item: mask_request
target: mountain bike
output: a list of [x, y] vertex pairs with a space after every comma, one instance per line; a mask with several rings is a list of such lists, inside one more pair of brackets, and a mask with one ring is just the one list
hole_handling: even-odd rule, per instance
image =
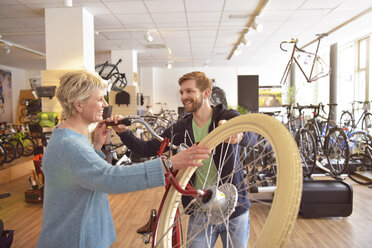
[[[370, 105], [370, 101], [353, 101], [352, 104], [351, 102], [352, 106], [351, 112], [347, 111], [343, 111], [340, 118], [340, 123], [341, 127], [346, 128], [350, 131], [351, 131], [355, 130], [358, 126], [361, 121], [361, 129], [371, 133], [372, 129], [372, 115], [369, 111]], [[362, 113], [359, 117], [358, 121], [356, 121], [356, 115], [355, 110], [359, 110], [357, 109], [363, 109]], [[363, 105], [363, 107], [361, 108], [356, 109], [355, 106], [357, 104]]]
[[[289, 237], [298, 213], [302, 189], [302, 174], [298, 149], [294, 139], [288, 131], [280, 122], [269, 116], [262, 114], [249, 114], [233, 118], [209, 133], [200, 143], [211, 148], [212, 152], [221, 152], [221, 159], [217, 173], [219, 183], [207, 186], [196, 191], [190, 180], [197, 168], [191, 167], [176, 172], [168, 171], [165, 176], [167, 180], [166, 190], [156, 215], [152, 210], [154, 223], [147, 225], [155, 229], [140, 230], [151, 237], [153, 247], [167, 248], [172, 247], [185, 247], [195, 236], [187, 237], [188, 223], [188, 214], [191, 210], [195, 213], [207, 213], [207, 223], [200, 229], [190, 231], [194, 234], [204, 230], [208, 224], [216, 225], [222, 223], [228, 223], [231, 215], [236, 207], [241, 206], [236, 197], [242, 193], [236, 188], [249, 187], [249, 178], [245, 174], [244, 184], [235, 186], [230, 183], [235, 174], [240, 171], [245, 170], [251, 161], [242, 153], [236, 152], [239, 156], [234, 157], [226, 152], [230, 146], [230, 137], [236, 134], [251, 132], [261, 136], [270, 147], [270, 151], [263, 149], [261, 156], [266, 156], [271, 152], [271, 158], [275, 158], [275, 162], [277, 169], [275, 194], [271, 203], [262, 206], [265, 217], [260, 216], [258, 221], [253, 206], [250, 210], [251, 223], [254, 227], [249, 242], [256, 247], [273, 247], [284, 246]], [[227, 160], [234, 161], [234, 169], [225, 177], [220, 177]], [[166, 147], [178, 148], [173, 145], [170, 140], [159, 136], [163, 141], [158, 154], [163, 154]], [[182, 196], [189, 196], [193, 198], [192, 203], [184, 207], [180, 202]], [[253, 144], [249, 141], [247, 151], [252, 151], [257, 144]], [[211, 237], [205, 237], [210, 241]], [[241, 149], [241, 145], [236, 148]]]
[[[308, 83], [310, 83], [319, 79], [325, 77], [329, 75], [331, 70], [330, 68], [318, 54], [321, 39], [328, 34], [317, 34], [317, 44], [316, 48], [315, 53], [309, 52], [302, 49], [297, 46], [298, 39], [292, 39], [289, 41], [282, 41], [280, 44], [280, 49], [286, 52], [288, 51], [282, 47], [285, 44], [293, 44], [290, 60], [288, 62], [281, 79], [280, 84], [286, 83], [289, 73], [291, 70], [292, 66], [297, 65], [303, 75]], [[306, 72], [305, 65], [309, 64], [310, 61], [312, 61], [310, 65], [310, 72]], [[305, 56], [304, 62], [300, 64], [300, 58]], [[315, 73], [314, 69], [316, 66], [319, 72]]]

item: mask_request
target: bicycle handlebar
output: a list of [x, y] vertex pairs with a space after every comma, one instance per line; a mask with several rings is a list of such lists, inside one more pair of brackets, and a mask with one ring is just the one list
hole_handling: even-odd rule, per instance
[[295, 44], [299, 41], [297, 39], [293, 39], [293, 38], [289, 41], [282, 41], [280, 44], [281, 51], [282, 50], [286, 52], [288, 51], [282, 47], [283, 44], [290, 43], [294, 43], [295, 47], [297, 45]]
[[[108, 126], [115, 126], [121, 124], [126, 125], [124, 126], [129, 126], [135, 123], [139, 123], [145, 126], [145, 127], [152, 135], [155, 139], [161, 142], [163, 142], [164, 138], [157, 134], [155, 132], [151, 127], [142, 117], [136, 116], [131, 116], [122, 119], [115, 123], [112, 121], [105, 121], [105, 125]], [[179, 147], [174, 145], [170, 143], [169, 146], [172, 149], [178, 149]]]

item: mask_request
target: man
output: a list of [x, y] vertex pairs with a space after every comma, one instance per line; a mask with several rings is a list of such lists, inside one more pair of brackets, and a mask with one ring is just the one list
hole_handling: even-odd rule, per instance
[[[184, 143], [189, 146], [202, 140], [205, 136], [219, 125], [228, 120], [239, 115], [237, 111], [227, 109], [221, 104], [213, 108], [209, 102], [209, 98], [212, 88], [210, 79], [202, 72], [195, 71], [182, 76], [179, 80], [181, 100], [185, 108], [185, 112], [190, 113], [181, 119], [170, 128], [164, 131], [163, 137], [173, 138], [173, 143], [177, 145]], [[230, 217], [228, 224], [224, 223], [206, 228], [206, 230], [213, 230], [207, 234], [203, 232], [196, 234], [192, 233], [196, 226], [203, 225], [203, 221], [200, 221], [200, 217], [205, 220], [209, 217], [204, 214], [190, 212], [190, 216], [188, 228], [188, 236], [196, 236], [188, 247], [192, 248], [207, 247], [213, 247], [215, 242], [220, 234], [224, 247], [236, 247], [247, 247], [249, 235], [249, 211], [250, 203], [248, 199], [248, 194], [245, 183], [243, 181], [243, 171], [239, 169], [229, 181], [238, 189], [238, 204], [234, 211]], [[191, 179], [192, 186], [197, 189], [205, 188], [210, 185], [217, 185], [217, 170], [219, 163], [221, 146], [217, 146], [215, 154], [208, 159], [203, 161], [203, 166], [198, 168]], [[127, 130], [122, 124], [117, 127], [113, 127], [120, 137], [124, 144], [134, 152], [142, 156], [155, 156], [161, 144], [161, 143], [154, 139], [148, 141], [144, 141], [136, 138], [132, 132]], [[241, 133], [229, 138], [229, 144], [228, 152], [232, 153], [238, 149], [232, 148], [243, 139], [243, 134]], [[228, 159], [230, 164], [225, 165], [221, 173], [221, 178], [230, 174], [233, 170], [233, 159]], [[183, 195], [182, 202], [184, 207], [189, 205], [191, 198]], [[243, 141], [252, 140], [252, 134], [246, 133]]]

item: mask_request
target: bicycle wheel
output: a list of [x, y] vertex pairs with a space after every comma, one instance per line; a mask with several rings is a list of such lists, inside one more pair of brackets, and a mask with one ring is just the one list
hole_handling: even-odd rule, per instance
[[301, 159], [302, 163], [303, 176], [306, 177], [310, 177], [314, 171], [315, 167], [316, 167], [317, 149], [315, 139], [311, 131], [310, 131], [306, 129], [300, 129], [300, 130], [296, 136], [296, 142], [299, 149]]
[[343, 128], [347, 128], [349, 130], [353, 129], [352, 128], [353, 122], [353, 118], [351, 113], [347, 111], [346, 111], [344, 112], [343, 112], [340, 118], [340, 127]]
[[[200, 143], [213, 149], [231, 136], [241, 132], [253, 132], [262, 136], [272, 148], [270, 152], [264, 151], [263, 156], [274, 158], [277, 167], [276, 188], [270, 210], [268, 210], [266, 205], [258, 206], [263, 208], [255, 213], [256, 206], [252, 204], [250, 211], [251, 229], [251, 233], [249, 243], [253, 243], [255, 247], [277, 247], [284, 246], [294, 226], [298, 211], [301, 198], [302, 186], [302, 175], [299, 152], [294, 139], [284, 126], [278, 121], [271, 117], [263, 114], [248, 114], [231, 119], [207, 135]], [[181, 221], [181, 235], [186, 235], [183, 230], [187, 230], [187, 214], [184, 212], [191, 210], [187, 207], [183, 208], [182, 204], [179, 204], [181, 195], [171, 186], [164, 202], [163, 208], [159, 216], [158, 227], [154, 243], [156, 247], [175, 247], [186, 246], [192, 238], [181, 237], [181, 243], [172, 245], [172, 231], [175, 224]], [[177, 179], [181, 186], [185, 188], [196, 169], [191, 167], [178, 172]], [[246, 157], [238, 157], [239, 161], [235, 166], [233, 171], [226, 180], [229, 181], [229, 177], [243, 169], [248, 165], [241, 163]], [[215, 222], [216, 216], [223, 219], [222, 222], [229, 221], [227, 216], [222, 216], [217, 214], [218, 210], [209, 217], [207, 224]], [[225, 159], [229, 159], [229, 155], [225, 154], [220, 158], [224, 158], [219, 165], [218, 174], [223, 168]], [[229, 146], [228, 142], [223, 144], [224, 147]], [[255, 150], [250, 145], [249, 150]], [[175, 220], [176, 212], [179, 217]], [[263, 217], [261, 211], [266, 212]], [[224, 187], [225, 183], [218, 187]], [[199, 211], [196, 207], [193, 211]]]
[[7, 158], [7, 152], [5, 148], [1, 143], [0, 145], [0, 166], [2, 166], [5, 162]]
[[333, 175], [337, 176], [347, 172], [350, 155], [349, 145], [347, 137], [344, 131], [340, 128], [332, 128], [326, 137], [324, 149], [324, 154], [327, 158], [327, 163], [330, 170]]
[[35, 149], [35, 144], [33, 140], [29, 137], [28, 138], [27, 136], [23, 138], [22, 141], [24, 149], [23, 154], [21, 155], [25, 156], [29, 156], [33, 154]]
[[25, 115], [20, 115], [19, 118], [19, 122], [22, 124], [27, 124], [30, 120], [29, 121], [29, 116]]
[[360, 160], [360, 161], [364, 160], [365, 153], [366, 149], [366, 146], [368, 146], [372, 140], [372, 136], [367, 133], [368, 132], [362, 131], [354, 131], [356, 132], [352, 132], [349, 136], [350, 159], [355, 160]]
[[13, 145], [12, 143], [6, 141], [2, 143], [2, 144], [7, 151], [7, 158], [5, 162], [8, 163], [12, 162], [16, 157], [16, 149]]
[[372, 133], [372, 115], [371, 113], [367, 113], [364, 117], [362, 121], [362, 130], [363, 130], [369, 133]]
[[20, 140], [12, 138], [11, 140], [10, 138], [10, 141], [14, 146], [16, 149], [16, 158], [18, 158], [23, 154], [24, 148], [21, 142], [20, 141]]

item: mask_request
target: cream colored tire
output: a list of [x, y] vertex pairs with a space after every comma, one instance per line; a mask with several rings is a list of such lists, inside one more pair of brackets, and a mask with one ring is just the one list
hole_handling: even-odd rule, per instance
[[[284, 247], [293, 229], [298, 213], [302, 190], [302, 173], [301, 162], [297, 146], [294, 139], [285, 126], [275, 119], [269, 116], [262, 114], [248, 114], [233, 118], [214, 130], [205, 137], [200, 144], [208, 146], [212, 149], [229, 137], [240, 132], [254, 132], [266, 138], [269, 142], [276, 155], [277, 170], [276, 189], [271, 208], [268, 216], [262, 230], [256, 240], [254, 247]], [[155, 243], [155, 247], [169, 248], [172, 247], [172, 233], [171, 231], [177, 209], [180, 203], [181, 195], [172, 186], [165, 200], [164, 206], [160, 214], [159, 219]], [[178, 181], [184, 189], [194, 172], [196, 168], [188, 168], [178, 173], [177, 177]]]

